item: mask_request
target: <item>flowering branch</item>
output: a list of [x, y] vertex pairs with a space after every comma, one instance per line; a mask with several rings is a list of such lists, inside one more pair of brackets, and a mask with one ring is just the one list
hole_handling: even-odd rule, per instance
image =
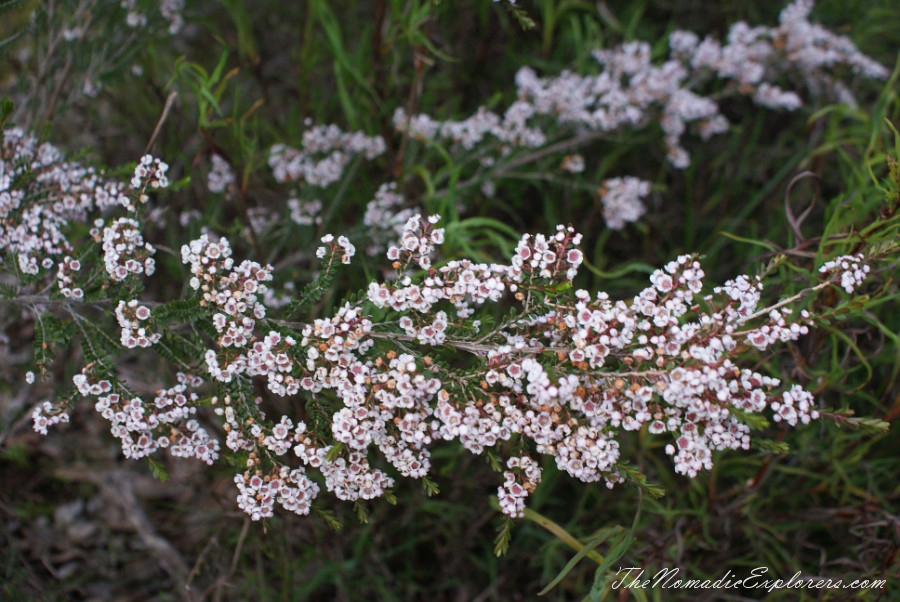
[[[439, 215], [424, 216], [406, 207], [395, 183], [382, 184], [363, 216], [364, 225], [383, 227], [368, 251], [384, 247], [389, 271], [326, 317], [304, 321], [290, 320], [324, 294], [336, 269], [351, 262], [357, 249], [348, 236], [325, 234], [314, 254], [322, 263], [320, 275], [280, 313], [272, 292], [276, 268], [250, 259], [237, 262], [230, 241], [206, 230], [179, 249], [187, 272], [185, 294], [169, 300], [142, 300], [143, 283], [156, 274], [156, 248], [144, 239], [143, 223], [154, 195], [168, 186], [167, 163], [148, 155], [139, 160], [129, 185], [62, 158], [60, 152], [17, 129], [4, 131], [0, 162], [0, 247], [9, 256], [5, 306], [27, 306], [35, 323], [35, 366], [45, 371], [55, 346], [80, 342], [85, 364], [74, 376], [71, 396], [39, 404], [31, 413], [36, 432], [63, 421], [77, 398], [90, 398], [129, 458], [145, 458], [160, 450], [212, 464], [224, 456], [240, 467], [235, 479], [238, 506], [256, 521], [273, 515], [276, 503], [294, 514], [309, 515], [322, 488], [352, 503], [389, 496], [398, 478], [419, 479], [430, 488], [431, 452], [439, 443], [454, 441], [473, 454], [490, 453], [501, 476], [498, 505], [508, 517], [522, 517], [526, 500], [543, 479], [542, 455], [575, 479], [612, 487], [628, 480], [644, 487], [647, 479], [622, 458], [620, 440], [634, 430], [665, 437], [674, 472], [692, 477], [712, 467], [716, 450], [750, 449], [751, 432], [778, 421], [797, 427], [821, 416], [811, 392], [744, 366], [775, 345], [800, 340], [822, 317], [802, 308], [827, 288], [853, 295], [872, 273], [867, 263], [880, 257], [863, 245], [855, 254], [835, 256], [818, 267], [823, 280], [781, 300], [764, 298], [763, 276], [740, 275], [711, 290], [697, 256], [686, 253], [651, 273], [648, 285], [628, 300], [574, 287], [584, 256], [574, 227], [559, 225], [553, 233], [521, 236], [507, 263], [441, 258], [437, 252], [447, 237]], [[521, 97], [501, 117], [482, 109], [467, 121], [442, 123], [398, 110], [394, 122], [411, 139], [451, 142], [446, 159], [491, 141], [498, 153], [481, 155], [480, 166], [495, 176], [611, 132], [658, 123], [665, 133], [671, 163], [683, 167], [688, 157], [679, 142], [689, 123], [705, 138], [728, 127], [714, 102], [692, 91], [709, 77], [723, 78], [764, 106], [794, 108], [800, 97], [767, 84], [781, 64], [805, 67], [810, 88], [827, 81], [836, 62], [877, 78], [884, 73], [846, 44], [807, 23], [808, 3], [794, 2], [783, 12], [779, 28], [733, 27], [727, 46], [679, 31], [670, 38], [671, 58], [660, 66], [651, 65], [649, 45], [634, 43], [596, 54], [603, 72], [590, 79], [566, 73], [547, 80], [524, 68], [516, 79]], [[299, 149], [276, 144], [268, 160], [278, 181], [322, 188], [339, 181], [355, 156], [373, 161], [387, 150], [383, 139], [310, 124]], [[178, 370], [173, 385], [142, 396], [117, 373], [115, 359], [125, 351], [142, 356], [154, 354]], [[650, 184], [628, 176], [605, 180], [602, 193], [607, 223], [614, 229], [639, 218]], [[305, 404], [296, 415], [269, 416], [259, 391]], [[315, 226], [322, 202], [298, 198], [290, 205], [295, 222]], [[208, 186], [223, 194], [236, 182], [225, 159], [214, 160]], [[831, 61], [795, 48], [803, 31]], [[583, 171], [585, 158], [572, 155], [562, 161], [567, 172]], [[586, 135], [543, 131], [544, 124], [588, 130]], [[84, 241], [70, 240], [75, 223], [88, 233]], [[97, 320], [85, 318], [81, 308], [99, 308]], [[225, 436], [220, 444], [208, 422], [212, 420]], [[65, 320], [45, 308], [62, 306]]]

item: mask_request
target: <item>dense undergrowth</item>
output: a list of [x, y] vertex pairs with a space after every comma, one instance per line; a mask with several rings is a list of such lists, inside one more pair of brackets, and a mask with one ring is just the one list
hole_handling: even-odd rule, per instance
[[[897, 283], [900, 127], [896, 33], [900, 12], [893, 1], [820, 2], [806, 19], [807, 3], [647, 1], [626, 3], [388, 0], [283, 2], [0, 1], [0, 85], [3, 146], [0, 150], [0, 429], [1, 599], [55, 600], [530, 600], [635, 599], [888, 600], [900, 591], [896, 421], [900, 413]], [[742, 578], [763, 567], [770, 579], [886, 580], [879, 587], [825, 590], [620, 588], [621, 567], [641, 567], [647, 579], [669, 568], [690, 579]]]

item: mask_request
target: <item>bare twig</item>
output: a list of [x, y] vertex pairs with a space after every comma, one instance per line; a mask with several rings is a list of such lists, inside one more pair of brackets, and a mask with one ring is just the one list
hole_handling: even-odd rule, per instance
[[145, 149], [144, 154], [148, 154], [154, 143], [163, 125], [167, 118], [177, 96], [177, 92], [173, 91], [168, 95], [161, 115]]
[[795, 217], [790, 202], [790, 196], [792, 189], [796, 183], [803, 179], [812, 178], [818, 183], [818, 176], [814, 173], [810, 171], [804, 171], [794, 177], [788, 185], [784, 197], [784, 206], [785, 212], [788, 222], [798, 241], [803, 242], [804, 238], [800, 229], [803, 222], [816, 204], [818, 199], [818, 186], [816, 193], [808, 207], [801, 213], [799, 217]]
[[250, 522], [249, 518], [245, 518], [239, 538], [234, 551], [228, 573], [224, 577], [220, 577], [213, 586], [214, 588], [213, 598], [214, 602], [219, 602], [222, 598], [222, 588], [227, 585], [236, 570], [245, 540], [249, 531]]

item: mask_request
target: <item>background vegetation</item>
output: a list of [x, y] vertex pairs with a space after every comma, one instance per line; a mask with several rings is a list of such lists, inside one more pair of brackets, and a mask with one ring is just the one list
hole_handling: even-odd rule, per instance
[[[350, 506], [334, 503], [338, 532], [316, 518], [281, 515], [253, 524], [235, 507], [232, 469], [164, 459], [169, 479], [159, 483], [145, 463], [126, 461], [91, 407], [78, 408], [71, 424], [42, 438], [30, 430], [29, 409], [71, 382], [70, 358], [57, 358], [51, 380], [23, 389], [35, 329], [26, 321], [3, 322], [6, 343], [0, 373], [0, 598], [23, 600], [531, 600], [565, 568], [568, 572], [544, 598], [563, 601], [611, 591], [591, 557], [568, 567], [575, 553], [563, 532], [623, 566], [674, 567], [695, 578], [745, 573], [761, 565], [784, 579], [796, 572], [844, 579], [887, 578], [887, 590], [766, 593], [769, 599], [900, 599], [899, 445], [892, 426], [900, 415], [900, 318], [893, 267], [887, 266], [869, 304], [798, 342], [757, 358], [759, 366], [813, 391], [823, 406], [891, 424], [883, 433], [828, 418], [798, 429], [772, 428], [768, 436], [788, 449], [720, 454], [713, 471], [691, 480], [674, 474], [658, 440], [636, 432], [622, 451], [667, 495], [657, 500], [631, 487], [584, 486], [546, 465], [543, 483], [527, 502], [535, 514], [515, 525], [508, 553], [498, 559], [492, 550], [500, 515], [489, 503], [498, 481], [487, 462], [450, 446], [434, 459], [441, 495], [429, 497], [415, 481], [396, 487], [397, 504], [373, 503], [366, 524], [360, 524]], [[205, 226], [230, 236], [240, 255], [275, 263], [282, 280], [302, 288], [315, 268], [311, 255], [323, 232], [365, 237], [360, 217], [378, 184], [402, 173], [406, 197], [427, 208], [454, 206], [460, 199], [429, 190], [429, 182], [447, 182], [447, 168], [394, 130], [391, 118], [397, 106], [441, 118], [465, 117], [484, 105], [501, 111], [513, 98], [515, 72], [525, 64], [544, 74], [597, 71], [589, 51], [634, 39], [649, 40], [662, 55], [667, 34], [678, 27], [724, 39], [730, 23], [775, 24], [780, 2], [652, 0], [622, 3], [540, 0], [519, 2], [519, 16], [504, 5], [482, 0], [404, 0], [269, 2], [189, 1], [183, 30], [174, 36], [148, 1], [149, 26], [139, 31], [121, 26], [127, 12], [117, 1], [0, 1], [0, 92], [15, 104], [6, 124], [23, 126], [90, 164], [131, 169], [147, 147], [170, 163], [172, 186], [161, 222], [146, 235], [160, 248], [177, 249]], [[812, 104], [793, 114], [762, 110], [740, 98], [722, 102], [733, 129], [706, 142], [688, 140], [692, 166], [680, 172], [666, 163], [661, 132], [649, 128], [582, 147], [588, 169], [578, 177], [561, 174], [554, 154], [499, 182], [495, 198], [471, 194], [442, 251], [445, 257], [504, 258], [521, 232], [550, 232], [556, 223], [573, 223], [582, 234], [588, 265], [576, 284], [621, 298], [642, 289], [649, 271], [683, 253], [697, 251], [712, 282], [757, 270], [778, 251], [809, 259], [833, 252], [826, 233], [862, 230], [878, 213], [892, 210], [889, 153], [895, 152], [894, 135], [883, 120], [900, 125], [896, 71], [889, 81], [858, 87], [859, 107]], [[385, 137], [387, 153], [374, 161], [354, 163], [343, 181], [323, 191], [299, 191], [326, 201], [322, 225], [300, 228], [287, 220], [288, 187], [275, 182], [265, 162], [272, 143], [299, 144], [306, 118]], [[814, 19], [854, 40], [865, 53], [892, 69], [897, 60], [900, 8], [894, 0], [820, 1]], [[647, 216], [619, 232], [606, 229], [597, 192], [602, 180], [624, 172], [654, 182]], [[343, 271], [312, 315], [321, 315], [378, 273], [383, 261], [359, 258], [368, 270]], [[225, 158], [238, 176], [229, 195], [210, 195], [205, 183], [213, 152]], [[723, 593], [648, 590], [647, 599], [726, 599]], [[262, 237], [246, 224], [267, 211], [280, 213], [280, 224]], [[95, 33], [64, 44], [63, 31], [83, 24]], [[785, 294], [797, 287], [788, 269], [775, 274]], [[160, 272], [183, 270], [176, 259], [160, 259]], [[192, 209], [202, 216], [181, 227], [177, 216]], [[742, 590], [733, 599], [760, 599], [765, 593]], [[162, 294], [179, 281], [154, 278]], [[122, 370], [146, 375], [147, 366], [125, 364]], [[152, 374], [158, 388], [171, 381], [170, 374]], [[800, 226], [788, 218], [813, 206]]]

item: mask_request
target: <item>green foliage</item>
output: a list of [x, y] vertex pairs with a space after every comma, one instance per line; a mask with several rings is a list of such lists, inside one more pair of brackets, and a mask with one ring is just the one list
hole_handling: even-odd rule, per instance
[[207, 316], [209, 312], [192, 299], [181, 300], [180, 298], [166, 302], [153, 310], [153, 317], [156, 323], [160, 326], [167, 326], [174, 323], [191, 323]]
[[154, 478], [161, 482], [164, 482], [168, 480], [169, 476], [162, 463], [161, 463], [152, 457], [148, 457], [147, 461], [150, 471]]
[[4, 97], [0, 102], [0, 128], [3, 128], [12, 112], [14, 107], [13, 102], [9, 99]]
[[[53, 362], [56, 348], [68, 346], [76, 330], [76, 325], [72, 322], [63, 320], [56, 317], [49, 312], [45, 312], [37, 318], [35, 325], [34, 348], [34, 363], [42, 371], [47, 369]], [[98, 356], [92, 355], [90, 361], [97, 361]], [[91, 352], [93, 348], [89, 346], [87, 353]]]
[[199, 64], [188, 62], [182, 57], [175, 62], [175, 74], [179, 81], [188, 86], [196, 95], [198, 114], [198, 127], [205, 129], [219, 127], [228, 124], [220, 104], [224, 93], [227, 88], [228, 80], [236, 74], [236, 70], [224, 71], [228, 57], [227, 49], [221, 55], [214, 69], [210, 73]]
[[321, 299], [328, 291], [333, 281], [336, 269], [333, 256], [323, 262], [323, 268], [314, 279], [310, 280], [304, 287], [300, 294], [291, 300], [287, 316], [292, 316], [308, 312], [312, 305]]

